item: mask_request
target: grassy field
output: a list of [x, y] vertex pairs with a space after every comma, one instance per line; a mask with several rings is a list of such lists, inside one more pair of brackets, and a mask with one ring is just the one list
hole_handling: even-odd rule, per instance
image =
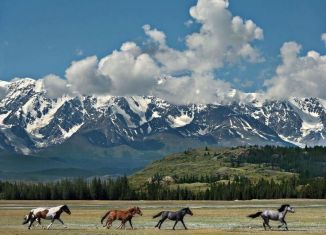
[[[278, 222], [271, 222], [274, 231], [263, 231], [262, 222], [260, 218], [254, 219], [247, 218], [246, 215], [267, 208], [276, 208], [283, 203], [288, 203], [295, 207], [296, 213], [292, 214], [288, 214], [286, 219], [290, 231], [285, 234], [325, 234], [326, 228], [326, 200], [261, 200], [239, 201], [133, 201], [41, 201], [0, 201], [0, 235], [13, 234], [58, 234], [62, 235], [67, 234], [134, 234], [138, 235], [157, 234], [223, 234], [282, 234], [284, 231], [277, 229]], [[72, 211], [72, 215], [63, 214], [61, 217], [68, 227], [65, 230], [59, 222], [55, 222], [51, 230], [42, 230], [39, 226], [28, 231], [27, 226], [21, 225], [24, 216], [32, 208], [40, 206], [54, 206], [66, 203]], [[136, 216], [133, 220], [133, 224], [136, 230], [131, 230], [128, 225], [126, 230], [115, 230], [120, 222], [115, 222], [113, 228], [109, 230], [101, 226], [100, 221], [101, 216], [109, 209], [123, 209], [131, 207], [137, 205], [143, 210], [143, 216]], [[163, 210], [176, 210], [188, 206], [192, 209], [194, 216], [185, 216], [185, 222], [190, 230], [184, 231], [180, 223], [177, 227], [176, 231], [171, 230], [173, 222], [169, 221], [164, 223], [160, 231], [153, 228], [158, 219], [152, 219], [152, 215]], [[44, 226], [50, 223], [48, 221], [43, 221]]]

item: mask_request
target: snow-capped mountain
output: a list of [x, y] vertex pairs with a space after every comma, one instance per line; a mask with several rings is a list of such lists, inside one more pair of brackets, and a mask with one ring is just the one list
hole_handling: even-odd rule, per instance
[[10, 82], [0, 82], [1, 89], [6, 89], [6, 95], [0, 100], [0, 149], [26, 154], [30, 154], [49, 147], [62, 144], [73, 137], [80, 135], [87, 139], [89, 144], [106, 148], [121, 145], [127, 145], [135, 147], [152, 136], [166, 133], [186, 139], [195, 139], [211, 144], [223, 146], [248, 145], [296, 145], [300, 146], [309, 145], [326, 145], [325, 137], [326, 113], [326, 101], [318, 98], [293, 98], [286, 100], [265, 100], [257, 94], [247, 94], [251, 101], [243, 103], [233, 103], [228, 105], [216, 104], [206, 104], [176, 105], [155, 97], [143, 97], [138, 96], [126, 97], [96, 96], [65, 96], [54, 99], [48, 97], [41, 80], [22, 79]]

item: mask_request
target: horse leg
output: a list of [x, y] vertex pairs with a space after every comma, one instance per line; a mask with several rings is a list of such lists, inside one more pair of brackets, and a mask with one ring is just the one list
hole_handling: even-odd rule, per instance
[[130, 218], [129, 223], [130, 225], [133, 230], [133, 226]]
[[181, 221], [185, 229], [186, 231], [187, 229], [187, 227], [186, 227], [184, 222], [182, 218]]
[[67, 227], [64, 223], [60, 218], [57, 218], [57, 220], [59, 220], [63, 226], [64, 228], [68, 228]]
[[37, 218], [36, 217], [32, 217], [30, 220], [28, 228], [29, 230], [33, 224], [33, 223]]
[[285, 227], [287, 231], [288, 229], [287, 224], [285, 220], [284, 219], [283, 217], [282, 221], [284, 225], [285, 223]]
[[278, 225], [278, 228], [281, 228], [285, 223], [284, 224], [283, 219], [278, 220], [281, 222], [281, 225]]
[[179, 221], [177, 219], [173, 227], [173, 230], [175, 230], [175, 227], [176, 225]]
[[121, 229], [125, 229], [125, 225], [126, 221], [122, 221], [121, 224]]
[[168, 217], [165, 217], [160, 220], [159, 221], [157, 225], [155, 227], [159, 226], [157, 227], [160, 229], [163, 223], [166, 219]]
[[157, 227], [160, 225], [161, 221], [160, 219], [156, 225], [154, 226]]
[[263, 222], [264, 220], [263, 225], [263, 226], [266, 231], [266, 225], [270, 227], [268, 223], [269, 222], [268, 218], [263, 217]]
[[109, 222], [109, 218], [108, 218], [105, 223], [104, 225], [103, 223], [103, 227], [107, 227]]
[[117, 229], [121, 229], [122, 227], [122, 221], [119, 226], [115, 228]]
[[52, 219], [51, 222], [47, 227], [48, 230], [53, 224], [54, 222], [54, 219]]
[[108, 218], [106, 223], [106, 227], [109, 229], [112, 225], [113, 221], [111, 218]]
[[272, 230], [271, 226], [269, 224], [269, 219], [267, 217], [265, 221], [266, 224], [269, 228], [270, 229]]
[[37, 225], [41, 226], [42, 229], [44, 229], [44, 227], [41, 223], [41, 218], [37, 218], [36, 221], [39, 223]]

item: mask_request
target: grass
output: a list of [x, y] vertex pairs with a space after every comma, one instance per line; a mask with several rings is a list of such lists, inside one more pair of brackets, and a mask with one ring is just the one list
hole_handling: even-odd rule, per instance
[[[134, 234], [139, 235], [156, 234], [206, 234], [215, 234], [219, 235], [226, 234], [283, 234], [283, 232], [277, 229], [278, 222], [271, 222], [274, 231], [263, 231], [262, 222], [260, 218], [254, 219], [247, 218], [246, 215], [267, 208], [276, 208], [283, 203], [289, 203], [296, 208], [296, 213], [287, 215], [287, 219], [286, 217], [290, 231], [285, 234], [325, 234], [326, 228], [326, 200], [252, 200], [250, 201], [65, 201], [0, 201], [0, 234], [4, 235], [11, 234], [61, 234], [59, 235], [68, 234]], [[27, 230], [27, 226], [21, 225], [23, 216], [32, 208], [39, 206], [53, 206], [65, 203], [71, 208], [72, 216], [65, 214], [61, 217], [69, 229], [65, 229], [56, 221], [51, 230], [43, 230], [39, 228], [35, 228], [32, 230]], [[133, 219], [135, 230], [130, 230], [128, 225], [126, 230], [104, 229], [99, 222], [102, 215], [109, 209], [125, 209], [135, 205], [139, 206], [143, 210], [144, 216], [138, 216]], [[162, 230], [153, 229], [157, 219], [152, 219], [152, 215], [162, 210], [176, 210], [188, 206], [192, 209], [194, 216], [185, 216], [185, 222], [189, 229], [186, 232], [179, 224], [176, 231], [171, 230], [174, 222], [168, 221], [163, 224]], [[114, 228], [118, 226], [120, 222], [114, 222]], [[50, 221], [43, 221], [43, 225], [47, 225]]]

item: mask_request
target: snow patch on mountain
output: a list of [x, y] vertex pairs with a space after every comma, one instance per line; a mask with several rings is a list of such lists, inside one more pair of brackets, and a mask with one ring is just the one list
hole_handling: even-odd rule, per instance
[[95, 104], [94, 105], [95, 109], [99, 110], [100, 109], [108, 107], [112, 97], [113, 96], [109, 96], [99, 95], [93, 98], [97, 99], [96, 100]]
[[80, 124], [74, 126], [67, 131], [65, 130], [60, 126], [59, 127], [61, 132], [62, 132], [64, 140], [65, 139], [66, 139], [70, 137], [80, 129], [84, 123], [80, 123]]
[[[71, 100], [73, 98], [68, 96], [64, 96], [62, 97], [57, 99], [57, 100], [50, 104], [48, 104], [50, 108], [48, 112], [44, 115], [37, 119], [33, 122], [32, 123], [28, 123], [26, 128], [27, 132], [32, 134], [36, 137], [38, 138], [42, 138], [44, 136], [40, 134], [36, 131], [36, 130], [40, 129], [48, 125], [50, 122], [54, 117], [59, 108], [67, 101]], [[44, 102], [42, 106], [43, 107], [45, 107]]]
[[130, 115], [126, 113], [126, 111], [122, 109], [119, 105], [115, 104], [114, 103], [111, 107], [111, 111], [112, 110], [114, 114], [118, 114], [122, 115], [122, 116], [126, 122], [127, 126], [131, 128], [135, 128], [136, 127], [135, 123], [132, 122], [131, 119]]
[[9, 126], [4, 124], [3, 121], [13, 112], [11, 111], [6, 112], [8, 113], [0, 114], [0, 126], [2, 126], [11, 127]]
[[287, 142], [292, 143], [292, 144], [302, 148], [305, 147], [305, 144], [299, 143], [301, 142], [294, 141], [291, 139], [279, 134], [280, 138]]
[[177, 128], [185, 126], [189, 124], [193, 121], [194, 117], [194, 115], [189, 116], [188, 113], [181, 111], [181, 115], [179, 116], [174, 116], [170, 115], [169, 114], [168, 119], [170, 123], [170, 126], [173, 128]]
[[147, 122], [145, 115], [148, 108], [148, 104], [152, 101], [148, 98], [146, 98], [138, 96], [134, 96], [130, 97], [126, 97], [126, 99], [128, 103], [131, 110], [141, 118], [139, 125], [141, 125]]

